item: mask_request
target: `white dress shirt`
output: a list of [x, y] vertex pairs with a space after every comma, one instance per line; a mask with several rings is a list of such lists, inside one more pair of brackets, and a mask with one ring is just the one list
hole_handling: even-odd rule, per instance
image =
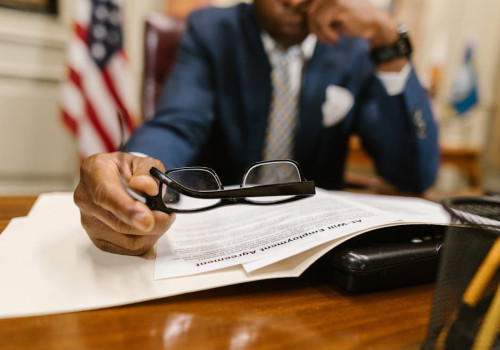
[[[299, 49], [302, 51], [302, 57], [296, 57], [289, 65], [289, 73], [291, 88], [297, 92], [300, 87], [302, 76], [302, 70], [304, 62], [308, 60], [312, 57], [317, 41], [316, 36], [310, 33], [302, 43], [288, 49], [288, 50]], [[392, 96], [402, 93], [403, 91], [411, 71], [411, 66], [408, 62], [401, 70], [400, 72], [386, 72], [378, 71], [376, 75], [380, 80], [384, 86], [388, 94]], [[266, 32], [262, 32], [261, 36], [263, 43], [264, 49], [270, 61], [272, 66], [276, 60], [276, 49], [278, 45], [270, 35]]]

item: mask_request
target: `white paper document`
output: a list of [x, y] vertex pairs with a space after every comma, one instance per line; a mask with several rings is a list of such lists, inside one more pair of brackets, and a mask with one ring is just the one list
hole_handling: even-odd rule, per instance
[[310, 265], [331, 248], [327, 245], [320, 246], [298, 257], [293, 257], [282, 262], [261, 270], [256, 274], [248, 276], [240, 265], [209, 272], [185, 277], [157, 280], [153, 280], [154, 262], [154, 253], [139, 257], [119, 255], [103, 252], [94, 246], [81, 226], [78, 208], [73, 204], [73, 193], [51, 193], [41, 195], [28, 217], [13, 219], [0, 236], [0, 318], [38, 315], [78, 311], [122, 305], [246, 282], [275, 278], [297, 277]]
[[[142, 257], [124, 256], [103, 252], [94, 246], [81, 226], [79, 209], [73, 204], [73, 193], [53, 193], [41, 195], [27, 217], [14, 219], [0, 236], [0, 318], [47, 314], [94, 309], [127, 304], [213, 288], [259, 280], [299, 276], [314, 262], [345, 239], [379, 225], [393, 224], [399, 220], [421, 222], [448, 223], [449, 219], [438, 204], [417, 199], [395, 198], [376, 197], [319, 191], [316, 196], [284, 205], [267, 207], [239, 206], [221, 208], [201, 214], [179, 214], [176, 222], [158, 244], [156, 261], [154, 251]], [[383, 202], [386, 208], [405, 206], [403, 213], [384, 214], [375, 207]], [[411, 216], [411, 208], [417, 209]]]
[[190, 275], [241, 264], [249, 273], [327, 242], [337, 241], [339, 244], [352, 236], [373, 228], [397, 222], [428, 223], [446, 223], [447, 216], [438, 204], [416, 198], [347, 194], [318, 189], [316, 196], [290, 203], [271, 206], [255, 206], [239, 205], [197, 214], [179, 214], [175, 223], [166, 235], [161, 238], [158, 244], [155, 271], [155, 279]]

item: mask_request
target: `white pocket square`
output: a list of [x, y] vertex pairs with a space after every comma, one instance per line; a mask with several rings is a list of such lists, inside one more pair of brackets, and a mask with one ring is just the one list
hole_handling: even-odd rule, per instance
[[322, 107], [322, 112], [323, 116], [322, 123], [323, 127], [330, 127], [338, 124], [341, 120], [345, 118], [348, 113], [351, 109], [354, 103], [354, 98], [350, 91], [342, 87], [331, 85], [326, 88], [326, 99]]

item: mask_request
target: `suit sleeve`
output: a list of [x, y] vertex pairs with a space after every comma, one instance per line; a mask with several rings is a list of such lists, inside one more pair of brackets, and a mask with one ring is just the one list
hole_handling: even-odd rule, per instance
[[[439, 162], [438, 131], [433, 116], [427, 94], [420, 84], [413, 67], [402, 94], [391, 96], [387, 94], [381, 81], [371, 74], [363, 91], [359, 97], [356, 130], [362, 140], [364, 148], [374, 159], [377, 172], [387, 181], [395, 186], [400, 190], [419, 193], [424, 191], [432, 185], [437, 173]], [[374, 68], [370, 61], [365, 66], [370, 66], [370, 70]]]
[[154, 117], [140, 126], [134, 133], [127, 143], [125, 149], [130, 152], [139, 152], [161, 160], [167, 169], [184, 166], [191, 164], [206, 140], [210, 131], [214, 118], [214, 91], [210, 71], [210, 60], [208, 54], [191, 18], [181, 41], [176, 62], [170, 73], [155, 113]]

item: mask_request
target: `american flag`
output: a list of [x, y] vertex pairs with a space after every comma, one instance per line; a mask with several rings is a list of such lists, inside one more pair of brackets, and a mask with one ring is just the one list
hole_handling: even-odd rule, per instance
[[[95, 153], [116, 151], [122, 141], [122, 135], [125, 129], [125, 137], [132, 131], [137, 123], [138, 105], [133, 80], [128, 61], [123, 49], [123, 39], [121, 29], [121, 20], [119, 3], [115, 0], [76, 0], [75, 5], [74, 32], [68, 48], [68, 77], [62, 87], [62, 117], [65, 124], [77, 140], [80, 157], [83, 159]], [[118, 118], [118, 114], [123, 115], [123, 122]]]

